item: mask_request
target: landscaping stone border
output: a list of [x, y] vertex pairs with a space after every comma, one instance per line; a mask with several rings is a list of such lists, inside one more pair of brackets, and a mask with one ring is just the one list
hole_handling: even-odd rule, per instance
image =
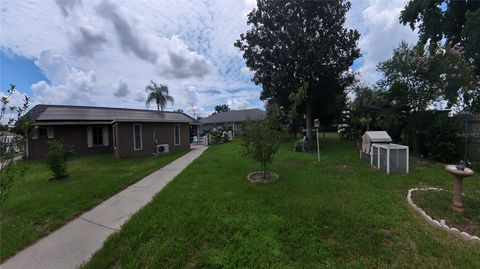
[[440, 188], [430, 187], [428, 188], [413, 188], [408, 191], [407, 198], [408, 204], [419, 214], [424, 218], [431, 224], [442, 229], [447, 231], [452, 234], [460, 237], [466, 240], [472, 241], [476, 243], [480, 243], [480, 238], [476, 236], [471, 235], [468, 233], [461, 231], [454, 227], [450, 227], [446, 224], [444, 219], [439, 221], [434, 219], [426, 213], [423, 209], [419, 207], [413, 202], [411, 198], [412, 192], [417, 191], [446, 191]]

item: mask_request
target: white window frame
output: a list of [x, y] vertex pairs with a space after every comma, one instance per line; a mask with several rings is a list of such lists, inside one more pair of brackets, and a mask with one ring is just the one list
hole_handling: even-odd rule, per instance
[[[143, 134], [142, 125], [140, 124], [133, 124], [133, 145], [134, 151], [144, 150], [143, 149]], [[136, 148], [135, 133], [135, 127], [138, 126], [139, 126], [140, 132], [140, 148]]]
[[[181, 145], [181, 128], [180, 124], [174, 124], [174, 145], [177, 146]], [[176, 126], [178, 126], [178, 134], [179, 140], [177, 145], [176, 141]]]
[[[34, 139], [47, 139], [49, 138], [48, 133], [49, 135], [49, 131], [48, 131], [50, 127], [40, 126], [36, 128], [35, 131], [34, 135]], [[46, 134], [44, 135], [40, 135], [40, 129], [43, 130], [45, 130]]]
[[[95, 126], [91, 126], [92, 130], [91, 132], [92, 138], [92, 147], [99, 147], [104, 146], [104, 142], [103, 128], [104, 130], [103, 126], [97, 126], [93, 125]], [[101, 143], [95, 144], [94, 137], [94, 128], [96, 128], [98, 130], [99, 127], [101, 131], [100, 134], [101, 132], [100, 138], [101, 136]]]
[[52, 127], [47, 127], [47, 138], [49, 139], [53, 139], [54, 137], [54, 128]]
[[117, 149], [118, 145], [117, 144], [117, 136], [116, 138], [118, 131], [118, 124], [116, 123], [112, 125], [112, 136], [113, 148], [116, 149]]

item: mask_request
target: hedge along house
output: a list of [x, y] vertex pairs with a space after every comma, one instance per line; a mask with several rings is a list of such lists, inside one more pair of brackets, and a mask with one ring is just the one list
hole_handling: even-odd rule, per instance
[[120, 158], [124, 157], [145, 156], [179, 150], [188, 150], [190, 146], [190, 124], [196, 124], [195, 120], [184, 113], [118, 108], [56, 105], [36, 105], [26, 115], [36, 128], [27, 142], [27, 157], [31, 159], [46, 158], [49, 148], [48, 142], [54, 139], [63, 141], [65, 144], [72, 145], [75, 154], [111, 153]]
[[255, 121], [265, 119], [266, 115], [264, 111], [254, 108], [256, 109], [232, 110], [213, 114], [208, 117], [204, 118], [200, 120], [201, 124], [201, 128], [203, 132], [211, 131], [215, 131], [219, 129], [223, 130], [227, 130], [229, 128], [236, 132], [241, 131], [241, 123], [250, 120]]

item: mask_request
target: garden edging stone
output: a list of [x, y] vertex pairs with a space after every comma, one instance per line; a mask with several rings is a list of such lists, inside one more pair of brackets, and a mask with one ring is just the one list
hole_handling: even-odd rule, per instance
[[467, 240], [477, 243], [480, 243], [480, 238], [476, 236], [471, 235], [463, 231], [458, 230], [457, 228], [448, 226], [443, 219], [439, 221], [434, 219], [430, 216], [422, 209], [413, 202], [411, 198], [413, 191], [444, 191], [444, 189], [432, 187], [428, 188], [413, 188], [408, 190], [407, 197], [407, 201], [410, 207], [424, 218], [429, 223], [434, 226], [441, 228], [447, 231], [451, 234], [461, 238]]

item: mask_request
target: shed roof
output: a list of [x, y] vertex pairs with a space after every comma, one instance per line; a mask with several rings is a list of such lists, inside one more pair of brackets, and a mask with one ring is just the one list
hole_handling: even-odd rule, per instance
[[362, 137], [364, 141], [377, 142], [391, 142], [392, 140], [391, 138], [386, 131], [367, 131]]
[[223, 123], [236, 122], [241, 122], [249, 120], [254, 120], [252, 121], [261, 120], [266, 117], [266, 113], [260, 109], [254, 108], [256, 109], [233, 110], [217, 113], [210, 116], [199, 121], [203, 124]]
[[38, 122], [53, 121], [57, 122], [88, 121], [104, 121], [127, 122], [133, 122], [137, 121], [146, 122], [167, 122], [190, 123], [196, 122], [196, 120], [184, 113], [178, 112], [172, 112], [134, 109], [118, 108], [104, 107], [82, 106], [52, 105], [37, 105], [28, 112], [26, 116], [34, 122]]
[[0, 131], [0, 136], [15, 136], [15, 133], [13, 133], [9, 131]]

